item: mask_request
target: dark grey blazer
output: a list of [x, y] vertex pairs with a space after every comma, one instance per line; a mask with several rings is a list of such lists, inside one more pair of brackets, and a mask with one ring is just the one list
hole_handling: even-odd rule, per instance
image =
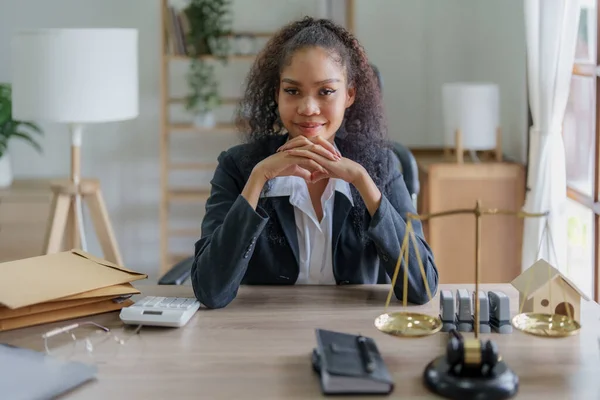
[[[195, 255], [191, 275], [193, 289], [198, 300], [208, 308], [220, 308], [226, 306], [234, 299], [241, 284], [254, 284], [261, 285], [276, 284], [293, 285], [299, 275], [298, 257], [298, 246], [293, 206], [289, 202], [289, 197], [271, 197], [261, 198], [255, 211], [241, 194], [249, 176], [242, 164], [249, 145], [245, 144], [235, 146], [220, 154], [202, 224], [201, 238], [195, 244]], [[391, 282], [406, 226], [403, 216], [408, 212], [416, 213], [401, 174], [398, 160], [390, 152], [389, 162], [390, 174], [385, 183], [387, 195], [383, 195], [380, 206], [372, 218], [365, 209], [364, 232], [369, 240], [365, 246], [353, 226], [349, 215], [353, 206], [344, 194], [336, 192], [334, 197], [333, 234], [333, 271], [337, 284], [370, 284]], [[407, 301], [417, 304], [423, 304], [429, 301], [414, 249], [410, 245]], [[420, 222], [414, 220], [413, 225], [417, 239], [419, 252], [432, 296], [436, 294], [438, 283], [438, 273], [431, 250], [424, 239]], [[403, 262], [394, 290], [397, 299], [402, 299], [404, 268]], [[276, 148], [286, 140], [282, 137], [277, 139]]]

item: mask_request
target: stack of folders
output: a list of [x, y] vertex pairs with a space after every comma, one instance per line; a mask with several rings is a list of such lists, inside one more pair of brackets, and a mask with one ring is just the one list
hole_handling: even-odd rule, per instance
[[317, 346], [313, 351], [313, 367], [320, 376], [322, 392], [326, 394], [390, 394], [394, 387], [394, 383], [373, 339], [367, 337], [320, 329], [316, 329]]
[[0, 331], [3, 331], [119, 310], [132, 304], [131, 296], [140, 292], [132, 286], [131, 282], [147, 278], [146, 274], [139, 273], [91, 255], [79, 249], [59, 253], [0, 263]]

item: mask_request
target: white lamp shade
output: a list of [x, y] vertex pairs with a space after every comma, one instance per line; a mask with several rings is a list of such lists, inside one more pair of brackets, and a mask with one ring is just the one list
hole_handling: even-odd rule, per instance
[[496, 148], [496, 133], [499, 126], [499, 86], [492, 83], [479, 83], [457, 82], [444, 84], [442, 90], [444, 130], [444, 139], [446, 147], [456, 147], [455, 139], [457, 130], [461, 130], [461, 137], [462, 147], [467, 150], [488, 150]]
[[125, 120], [138, 117], [138, 32], [134, 29], [97, 29], [52, 29], [30, 30], [17, 33], [12, 40], [12, 77], [13, 115], [16, 119], [27, 120], [45, 120], [63, 123], [93, 123]]

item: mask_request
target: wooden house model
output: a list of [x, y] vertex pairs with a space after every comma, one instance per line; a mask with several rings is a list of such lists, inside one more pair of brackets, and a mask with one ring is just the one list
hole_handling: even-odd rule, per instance
[[542, 259], [540, 259], [510, 283], [519, 291], [519, 302], [516, 309], [519, 310], [525, 296], [525, 301], [523, 307], [522, 312], [528, 312], [569, 315], [576, 321], [580, 321], [580, 311], [582, 298], [589, 302], [589, 298], [572, 282], [546, 261]]

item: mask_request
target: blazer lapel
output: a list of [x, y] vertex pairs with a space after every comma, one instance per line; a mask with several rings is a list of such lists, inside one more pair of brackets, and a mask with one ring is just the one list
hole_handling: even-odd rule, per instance
[[292, 207], [287, 196], [283, 196], [281, 197], [273, 197], [269, 198], [281, 225], [282, 229], [291, 248], [297, 263], [299, 263], [299, 249], [293, 205]]
[[[299, 249], [294, 211], [293, 207], [289, 201], [289, 197], [285, 196], [273, 197], [267, 198], [271, 203], [280, 223], [285, 236], [289, 244], [297, 263], [299, 263]], [[332, 247], [333, 261], [335, 264], [335, 251], [337, 247], [343, 224], [344, 224], [352, 207], [351, 203], [345, 195], [336, 191], [334, 197], [334, 209], [332, 225]]]
[[343, 194], [336, 191], [334, 199], [334, 205], [332, 233], [332, 247], [333, 261], [335, 264], [335, 256], [338, 242], [342, 227], [352, 207], [352, 204], [348, 198]]

